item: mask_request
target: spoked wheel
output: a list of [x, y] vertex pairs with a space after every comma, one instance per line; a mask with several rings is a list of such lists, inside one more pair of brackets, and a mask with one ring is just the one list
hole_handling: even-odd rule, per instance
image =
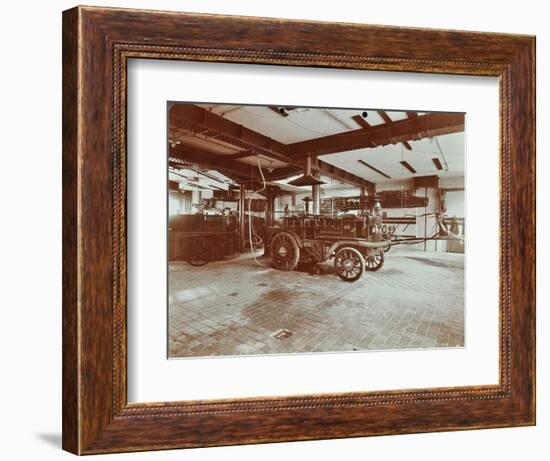
[[343, 280], [349, 282], [354, 282], [360, 278], [365, 273], [365, 261], [361, 253], [353, 247], [344, 247], [337, 251], [334, 261], [334, 269], [337, 275]]
[[380, 269], [383, 265], [384, 261], [384, 254], [385, 253], [381, 252], [377, 254], [366, 254], [364, 257], [365, 262], [366, 270], [371, 271], [376, 271]]
[[202, 266], [206, 264], [213, 259], [214, 249], [212, 244], [207, 238], [197, 237], [199, 238], [194, 238], [189, 241], [186, 247], [186, 259], [189, 264], [193, 266]]
[[296, 239], [288, 232], [279, 232], [272, 238], [271, 245], [271, 254], [274, 267], [279, 270], [290, 271], [295, 269], [299, 260], [300, 252]]

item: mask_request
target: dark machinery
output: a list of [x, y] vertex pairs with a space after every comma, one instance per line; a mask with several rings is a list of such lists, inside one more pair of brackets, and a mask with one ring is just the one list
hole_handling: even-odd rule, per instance
[[[389, 217], [385, 215], [379, 228], [381, 239], [390, 242], [384, 248], [384, 252], [388, 252], [394, 245], [414, 245], [432, 240], [445, 240], [452, 243], [456, 242], [463, 246], [464, 237], [463, 233], [464, 227], [464, 218], [449, 217], [444, 214], [445, 206], [440, 203], [439, 211], [427, 213], [420, 215], [412, 215], [397, 217]], [[412, 190], [396, 191], [383, 191], [372, 196], [331, 197], [321, 200], [321, 213], [335, 215], [357, 211], [362, 212], [373, 207], [394, 208], [419, 208], [428, 206], [428, 197], [416, 196]], [[420, 236], [403, 234], [409, 226], [417, 224], [417, 218], [435, 218], [434, 230], [428, 235]], [[399, 233], [397, 232], [398, 226], [402, 226]]]
[[378, 270], [382, 267], [384, 260], [384, 248], [391, 243], [382, 239], [381, 227], [382, 223], [382, 216], [378, 215], [376, 209], [372, 216], [346, 216], [342, 217], [310, 216], [282, 217], [282, 227], [270, 229], [267, 243], [274, 267], [280, 270], [289, 271], [295, 269], [299, 263], [319, 264], [334, 257], [334, 271], [344, 281], [353, 282], [359, 279], [364, 274], [365, 270], [374, 271]]
[[210, 261], [218, 260], [235, 255], [238, 251], [238, 216], [232, 214], [211, 216], [200, 214], [194, 215], [179, 215], [171, 217], [169, 224], [169, 260], [183, 260], [194, 266], [201, 266], [206, 264]]

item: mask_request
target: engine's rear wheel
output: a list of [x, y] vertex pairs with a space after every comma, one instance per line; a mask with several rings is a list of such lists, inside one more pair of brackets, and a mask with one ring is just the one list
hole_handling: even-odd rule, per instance
[[361, 278], [365, 271], [365, 261], [362, 254], [357, 249], [350, 247], [344, 247], [337, 251], [334, 261], [334, 269], [336, 274], [343, 280], [349, 282], [354, 282]]
[[364, 257], [366, 270], [371, 271], [377, 271], [383, 266], [384, 260], [384, 254], [385, 253], [381, 252], [377, 254], [366, 254]]
[[300, 250], [295, 238], [290, 233], [282, 231], [278, 233], [272, 238], [270, 247], [273, 265], [277, 270], [290, 271], [295, 269], [298, 263], [300, 255]]

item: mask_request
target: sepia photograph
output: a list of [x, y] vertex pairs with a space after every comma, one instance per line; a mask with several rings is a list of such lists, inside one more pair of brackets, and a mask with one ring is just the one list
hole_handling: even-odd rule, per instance
[[168, 350], [169, 358], [464, 347], [465, 311], [464, 293], [465, 201], [464, 113], [418, 112], [390, 109], [352, 109], [169, 102], [168, 107]]
[[[60, 45], [58, 10], [54, 23], [61, 67], [41, 80], [55, 82], [58, 90], [37, 92], [58, 99], [62, 74], [62, 120], [43, 119], [54, 150], [62, 146], [62, 162], [46, 161], [51, 169], [34, 168], [54, 186], [56, 174], [63, 188], [53, 187], [57, 212], [40, 208], [33, 222], [44, 222], [40, 213], [56, 218], [62, 249], [44, 245], [58, 261], [57, 292], [57, 327], [41, 329], [63, 337], [54, 342], [62, 348], [62, 372], [53, 391], [62, 403], [62, 427], [50, 431], [47, 420], [33, 436], [77, 455], [135, 452], [427, 433], [492, 428], [526, 427], [536, 425], [536, 119], [536, 40], [528, 26], [490, 22], [495, 13], [474, 15], [488, 24], [450, 29], [448, 21], [407, 14], [394, 22], [396, 8], [374, 25], [354, 10], [352, 17], [310, 17], [311, 8], [274, 18], [246, 8], [220, 14], [78, 5], [63, 12]], [[28, 191], [30, 200], [9, 200], [23, 215], [6, 228], [21, 232], [35, 193], [45, 187], [22, 187], [19, 173], [9, 189]], [[25, 278], [15, 291], [28, 304], [29, 284], [27, 260], [17, 251], [12, 267], [24, 266]], [[13, 117], [27, 108], [16, 90]], [[34, 384], [39, 369], [30, 367], [22, 379]], [[446, 439], [440, 439], [442, 448], [463, 460], [469, 454], [450, 450]], [[382, 438], [381, 453], [402, 440]], [[48, 385], [39, 399], [51, 404]], [[7, 343], [25, 345], [16, 334]], [[29, 353], [11, 353], [19, 363]], [[15, 153], [25, 135], [15, 137]]]

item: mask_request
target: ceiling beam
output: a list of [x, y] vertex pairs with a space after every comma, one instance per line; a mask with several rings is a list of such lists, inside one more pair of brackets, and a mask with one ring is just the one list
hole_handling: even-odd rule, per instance
[[[353, 186], [370, 188], [374, 187], [374, 183], [366, 180], [354, 174], [326, 162], [317, 159], [317, 164], [312, 166], [312, 169], [317, 172], [335, 180], [340, 181]], [[303, 170], [296, 171], [296, 168], [290, 166], [288, 167], [279, 168], [270, 173], [264, 174], [267, 179], [271, 181], [283, 180], [303, 172]]]
[[388, 179], [391, 179], [391, 177], [385, 173], [375, 167], [364, 161], [360, 159], [358, 162], [375, 172], [384, 177]]
[[410, 173], [415, 174], [416, 174], [417, 171], [408, 162], [403, 160], [404, 161], [400, 161], [400, 164], [407, 169]]
[[230, 173], [240, 178], [240, 179], [254, 177], [257, 170], [256, 166], [243, 164], [213, 153], [194, 147], [180, 145], [170, 148], [169, 152], [170, 158], [211, 169], [218, 170], [223, 173]]
[[269, 173], [264, 171], [264, 175], [268, 180], [272, 181], [283, 180], [289, 178], [298, 174], [302, 173], [303, 169], [298, 169], [292, 166], [288, 166], [275, 169], [273, 172]]
[[258, 155], [257, 151], [253, 149], [249, 149], [251, 150], [247, 150], [237, 153], [228, 155], [228, 157], [232, 159], [233, 160], [244, 158], [252, 157]]
[[[198, 151], [196, 158], [206, 162], [207, 157], [214, 162], [213, 166], [242, 170], [243, 167], [250, 171], [248, 166], [234, 160], [255, 155], [260, 155], [287, 163], [290, 167], [286, 171], [282, 168], [277, 169], [271, 174], [275, 177], [278, 170], [284, 172], [293, 171], [288, 177], [305, 170], [305, 158], [294, 158], [288, 155], [286, 145], [197, 106], [190, 104], [175, 104], [170, 111], [169, 118], [170, 125], [179, 128], [183, 128], [193, 131], [206, 131], [209, 135], [214, 136], [218, 139], [238, 147], [246, 149], [247, 151], [229, 155], [225, 158], [200, 149], [184, 147], [180, 144], [174, 147], [173, 151], [189, 152]], [[355, 186], [371, 187], [372, 183], [337, 167], [318, 161], [319, 170], [328, 176]], [[254, 172], [258, 172], [255, 165], [250, 165]], [[251, 171], [252, 177], [256, 176]]]
[[309, 155], [314, 156], [324, 155], [397, 143], [464, 131], [464, 114], [450, 113], [431, 113], [411, 119], [405, 119], [394, 122], [390, 125], [386, 124], [377, 125], [367, 129], [360, 129], [356, 130], [286, 145], [286, 152], [289, 157], [300, 159]]
[[361, 127], [364, 128], [370, 128], [371, 126], [367, 121], [362, 115], [356, 115], [351, 118]]
[[340, 168], [323, 161], [317, 160], [317, 165], [313, 168], [320, 173], [333, 179], [358, 187], [365, 187], [370, 194], [374, 190], [375, 184]]
[[[383, 111], [378, 111], [378, 113], [387, 125], [391, 125], [395, 122], [388, 116], [387, 112]], [[412, 146], [406, 141], [403, 141], [402, 144], [408, 151], [412, 150]], [[410, 118], [415, 118], [418, 114], [411, 112], [407, 112], [407, 116], [410, 120]], [[408, 115], [411, 114], [410, 116]]]
[[[170, 158], [219, 171], [228, 177], [240, 183], [244, 183], [253, 180], [259, 180], [260, 175], [256, 165], [249, 165], [234, 161], [227, 156], [222, 156], [193, 147], [181, 145], [170, 148]], [[327, 176], [354, 186], [372, 188], [373, 183], [340, 168], [319, 160], [314, 169]], [[292, 166], [288, 166], [274, 169], [271, 173], [264, 170], [264, 176], [267, 181], [283, 180], [302, 173], [303, 169]]]
[[[237, 182], [242, 183], [248, 182], [252, 180], [257, 181], [261, 181], [261, 176], [256, 165], [249, 165], [234, 161], [228, 156], [221, 156], [198, 148], [182, 145], [178, 145], [170, 149], [170, 159], [183, 162], [182, 168], [185, 168], [185, 162], [197, 166], [219, 171], [229, 178]], [[272, 173], [263, 169], [265, 180], [270, 181], [281, 180], [301, 173], [302, 169], [290, 166], [273, 169]], [[177, 168], [178, 163], [171, 162], [172, 167]]]
[[410, 151], [411, 149], [412, 151], [412, 146], [407, 141], [403, 141], [402, 143], [405, 148]]
[[390, 124], [390, 125], [394, 123], [393, 121], [385, 111], [379, 110], [377, 112], [384, 121], [386, 124]]
[[283, 161], [289, 161], [282, 158], [281, 152], [284, 152], [285, 145], [277, 141], [220, 116], [203, 108], [190, 104], [176, 104], [170, 109], [169, 116], [169, 125], [187, 130], [189, 131], [215, 138], [224, 142], [248, 150], [256, 150], [261, 153]]
[[444, 169], [442, 163], [441, 165], [441, 161], [437, 158], [432, 158], [432, 161], [437, 170], [442, 170]]

